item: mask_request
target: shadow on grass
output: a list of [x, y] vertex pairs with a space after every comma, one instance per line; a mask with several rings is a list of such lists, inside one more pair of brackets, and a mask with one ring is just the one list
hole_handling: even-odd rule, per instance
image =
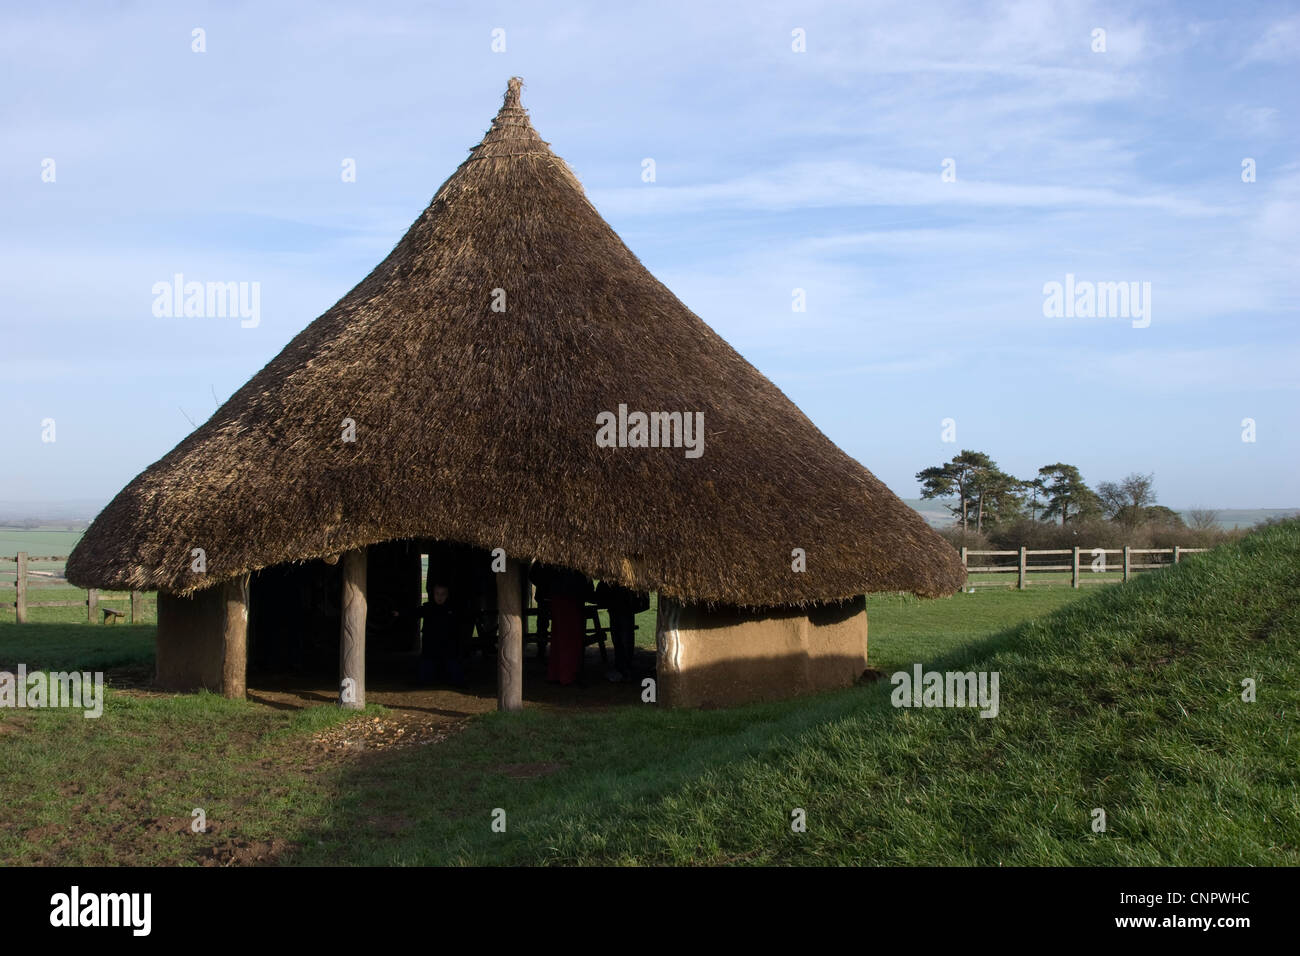
[[[901, 713], [890, 704], [891, 684], [888, 678], [851, 688], [793, 699], [715, 710], [668, 710], [637, 702], [593, 712], [572, 709], [530, 709], [520, 714], [487, 713], [451, 738], [434, 745], [363, 754], [339, 770], [329, 822], [301, 833], [281, 863], [292, 865], [344, 865], [531, 863], [547, 861], [546, 834], [562, 833], [583, 816], [615, 820], [624, 806], [646, 803], [698, 781], [705, 773], [727, 777], [729, 769], [767, 750], [843, 719], [873, 713], [891, 723]], [[928, 669], [947, 668], [969, 670], [1016, 643], [1024, 624], [1010, 631], [982, 639], [923, 664]], [[492, 829], [504, 810], [505, 833]], [[540, 772], [520, 775], [518, 767], [540, 767]]]
[[153, 666], [156, 627], [152, 625], [119, 625], [100, 626], [72, 623], [0, 623], [0, 669], [13, 670], [20, 662], [29, 669], [68, 670], [104, 670]]

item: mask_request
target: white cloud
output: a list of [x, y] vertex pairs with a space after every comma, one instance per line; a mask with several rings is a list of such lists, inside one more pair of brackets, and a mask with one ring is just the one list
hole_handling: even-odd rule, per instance
[[1270, 62], [1278, 62], [1296, 59], [1300, 54], [1300, 15], [1273, 22], [1248, 50], [1244, 58], [1243, 63]]
[[843, 160], [795, 162], [764, 172], [707, 183], [677, 186], [662, 182], [635, 187], [592, 190], [591, 199], [605, 213], [658, 215], [702, 209], [780, 210], [831, 207], [914, 205], [941, 207], [950, 205], [996, 207], [1123, 207], [1158, 210], [1185, 216], [1219, 215], [1224, 211], [1193, 197], [1167, 191], [1126, 193], [1115, 189], [1051, 184], [1016, 184], [963, 179], [959, 169], [957, 182], [941, 182], [938, 157], [932, 172], [883, 168], [869, 163]]

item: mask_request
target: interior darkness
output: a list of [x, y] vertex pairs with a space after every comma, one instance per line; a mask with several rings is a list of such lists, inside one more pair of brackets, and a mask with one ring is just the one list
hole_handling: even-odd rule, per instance
[[[367, 606], [366, 651], [367, 667], [403, 666], [420, 654], [420, 606], [435, 583], [447, 584], [462, 627], [461, 645], [481, 650], [495, 667], [497, 627], [497, 591], [489, 551], [456, 543], [414, 539], [377, 544], [367, 548]], [[338, 676], [342, 564], [314, 560], [283, 564], [252, 573], [250, 581], [249, 671], [264, 674], [295, 673], [334, 677]], [[422, 582], [422, 555], [428, 555], [428, 580]]]

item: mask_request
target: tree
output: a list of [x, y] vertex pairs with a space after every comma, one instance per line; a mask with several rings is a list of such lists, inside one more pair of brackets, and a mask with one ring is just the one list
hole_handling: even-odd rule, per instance
[[1012, 476], [1000, 470], [995, 463], [990, 462], [990, 467], [977, 472], [974, 483], [974, 489], [977, 496], [977, 531], [982, 531], [986, 521], [993, 523], [1010, 520], [1019, 516], [1023, 503], [1020, 495], [1021, 483]]
[[[1045, 495], [1046, 485], [1042, 477], [1037, 477], [1029, 480], [1023, 480], [1019, 482], [1022, 498], [1022, 503], [1027, 503], [1030, 511], [1030, 520], [1036, 520], [1039, 507], [1038, 498]], [[1028, 502], [1023, 501], [1027, 495]]]
[[958, 477], [948, 464], [928, 467], [917, 473], [915, 477], [921, 484], [921, 499], [946, 498], [958, 494], [960, 501], [959, 509], [947, 506], [958, 519], [964, 532], [966, 530], [967, 514], [966, 508], [967, 494], [966, 486], [958, 483]]
[[1131, 473], [1119, 483], [1103, 482], [1098, 486], [1097, 494], [1106, 517], [1123, 525], [1130, 530], [1151, 519], [1150, 511], [1156, 500], [1153, 484], [1153, 474]]
[[1047, 500], [1043, 513], [1044, 520], [1050, 520], [1059, 516], [1063, 527], [1069, 520], [1076, 520], [1101, 512], [1101, 503], [1097, 496], [1086, 484], [1076, 466], [1058, 462], [1039, 469], [1038, 475], [1045, 481]]
[[1101, 503], [1103, 512], [1108, 519], [1113, 521], [1126, 504], [1123, 494], [1117, 483], [1107, 481], [1099, 484], [1096, 492]]
[[1155, 505], [1143, 508], [1143, 519], [1144, 523], [1167, 529], [1182, 529], [1186, 526], [1181, 516], [1175, 511], [1165, 506]]
[[996, 470], [996, 464], [985, 454], [969, 450], [965, 450], [945, 464], [927, 468], [916, 474], [916, 478], [922, 485], [922, 499], [927, 499], [957, 496], [958, 506], [947, 506], [958, 519], [964, 533], [968, 528], [971, 506], [977, 499], [977, 487], [981, 475], [990, 470]]
[[1188, 522], [1191, 528], [1201, 531], [1216, 529], [1219, 524], [1219, 511], [1206, 508], [1191, 508], [1188, 513]]

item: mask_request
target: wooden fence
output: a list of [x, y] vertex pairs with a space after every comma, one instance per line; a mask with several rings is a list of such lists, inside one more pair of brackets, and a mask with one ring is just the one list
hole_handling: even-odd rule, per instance
[[[1040, 550], [1028, 550], [1023, 547], [1017, 550], [970, 550], [964, 547], [960, 548], [962, 564], [969, 574], [984, 573], [1014, 573], [1018, 575], [1017, 588], [1024, 589], [1028, 586], [1028, 573], [1071, 571], [1071, 587], [1079, 588], [1086, 579], [1089, 583], [1114, 583], [1115, 579], [1108, 576], [1090, 580], [1081, 575], [1081, 555], [1090, 559], [1089, 571], [1119, 572], [1119, 567], [1105, 566], [1099, 569], [1094, 566], [1095, 557], [1116, 554], [1122, 554], [1122, 580], [1127, 583], [1135, 572], [1162, 568], [1178, 563], [1183, 555], [1209, 550], [1202, 548], [1132, 548], [1127, 546], [1119, 549], [1083, 548]], [[968, 560], [972, 557], [1003, 557], [1018, 556], [1018, 562], [971, 567]], [[1035, 556], [1056, 556], [1071, 555], [1070, 564], [1029, 564], [1029, 558]], [[1170, 561], [1134, 563], [1133, 555], [1171, 555]], [[1011, 587], [996, 581], [968, 582], [968, 587]]]
[[[131, 591], [120, 596], [104, 594], [98, 589], [88, 589], [84, 600], [34, 601], [30, 597], [41, 590], [67, 590], [71, 587], [60, 574], [48, 569], [36, 570], [30, 567], [35, 563], [66, 563], [66, 556], [32, 556], [20, 551], [15, 557], [0, 556], [0, 570], [6, 570], [6, 565], [16, 565], [14, 582], [0, 581], [0, 588], [15, 590], [14, 601], [0, 600], [0, 607], [13, 607], [17, 624], [27, 623], [29, 608], [86, 606], [88, 623], [96, 623], [96, 615], [101, 613], [104, 623], [117, 618], [125, 618], [131, 623], [141, 622], [145, 603], [155, 603], [139, 591]], [[123, 611], [107, 606], [119, 602], [128, 608]]]
[[[1045, 550], [970, 550], [964, 547], [960, 549], [962, 563], [969, 574], [1016, 574], [1018, 589], [1027, 589], [1029, 573], [1071, 571], [1071, 587], [1078, 588], [1084, 583], [1113, 583], [1115, 579], [1108, 575], [1092, 579], [1081, 573], [1081, 556], [1089, 558], [1090, 568], [1097, 555], [1122, 555], [1122, 580], [1128, 582], [1135, 572], [1161, 568], [1178, 563], [1182, 555], [1209, 550], [1202, 548], [1185, 548], [1143, 549], [1127, 547], [1120, 549], [1081, 548]], [[145, 603], [155, 603], [138, 590], [122, 596], [103, 595], [98, 589], [87, 590], [85, 600], [33, 601], [30, 595], [43, 589], [66, 589], [70, 587], [62, 577], [49, 570], [34, 571], [29, 567], [33, 563], [66, 562], [66, 556], [31, 556], [21, 551], [14, 558], [0, 556], [0, 572], [7, 565], [17, 565], [14, 582], [0, 581], [0, 588], [15, 590], [15, 599], [11, 601], [0, 600], [0, 607], [13, 607], [17, 623], [27, 623], [29, 608], [86, 606], [88, 623], [95, 623], [96, 615], [101, 613], [105, 624], [111, 618], [125, 617], [132, 623], [141, 622]], [[1017, 562], [972, 567], [969, 562], [971, 557], [982, 558], [1017, 557]], [[1064, 556], [1072, 557], [1069, 564], [1031, 564], [1028, 559], [1038, 556]], [[1132, 561], [1134, 556], [1171, 555], [1170, 560], [1139, 563]], [[968, 581], [968, 587], [1011, 587], [996, 581]], [[105, 606], [117, 603], [126, 604], [126, 612]], [[1107, 566], [1104, 571], [1118, 573], [1120, 568]]]

